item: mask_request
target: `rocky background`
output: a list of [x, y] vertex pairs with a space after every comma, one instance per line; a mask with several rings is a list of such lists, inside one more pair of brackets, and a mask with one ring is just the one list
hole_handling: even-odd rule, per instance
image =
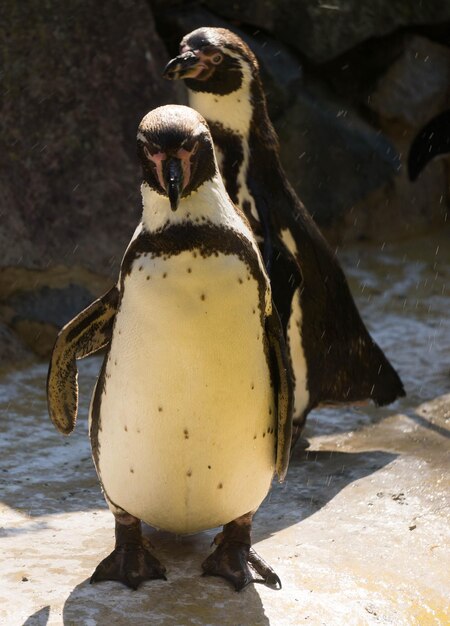
[[139, 120], [150, 108], [172, 102], [185, 102], [183, 87], [163, 80], [160, 72], [170, 57], [177, 53], [180, 36], [201, 25], [216, 25], [233, 29], [247, 41], [260, 61], [272, 119], [280, 136], [283, 162], [293, 185], [331, 242], [342, 244], [363, 240], [379, 242], [411, 237], [435, 228], [448, 228], [450, 161], [444, 158], [430, 162], [415, 184], [409, 183], [404, 166], [412, 138], [431, 117], [450, 106], [450, 0], [296, 0], [280, 0], [179, 2], [172, 0], [111, 0], [107, 3], [88, 3], [77, 0], [18, 3], [14, 0], [3, 0], [0, 9], [0, 74], [1, 78], [0, 183], [0, 366], [49, 353], [58, 328], [111, 284], [140, 213], [139, 170], [135, 153], [135, 133]]

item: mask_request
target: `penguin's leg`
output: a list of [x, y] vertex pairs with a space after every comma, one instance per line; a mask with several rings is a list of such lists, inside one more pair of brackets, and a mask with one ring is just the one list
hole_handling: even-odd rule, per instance
[[109, 580], [121, 582], [135, 591], [144, 580], [161, 579], [166, 580], [165, 573], [166, 569], [150, 551], [151, 545], [150, 541], [141, 535], [141, 520], [117, 508], [117, 512], [113, 511], [115, 518], [115, 550], [98, 565], [90, 580], [91, 584], [97, 582]]
[[220, 576], [231, 582], [237, 591], [240, 591], [250, 583], [262, 583], [275, 588], [281, 588], [281, 582], [274, 570], [251, 548], [251, 529], [254, 512], [250, 512], [225, 525], [222, 532], [215, 537], [214, 542], [217, 546], [214, 552], [202, 563], [203, 575]]

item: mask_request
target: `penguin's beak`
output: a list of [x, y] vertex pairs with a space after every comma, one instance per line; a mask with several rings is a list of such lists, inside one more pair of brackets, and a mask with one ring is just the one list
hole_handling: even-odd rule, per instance
[[203, 71], [208, 69], [207, 65], [201, 60], [198, 57], [192, 50], [190, 50], [170, 60], [163, 72], [163, 77], [170, 80], [174, 80], [198, 77]]
[[164, 169], [164, 181], [166, 185], [166, 190], [170, 203], [172, 211], [176, 211], [178, 207], [181, 194], [183, 187], [183, 172], [181, 159], [176, 158], [169, 158]]

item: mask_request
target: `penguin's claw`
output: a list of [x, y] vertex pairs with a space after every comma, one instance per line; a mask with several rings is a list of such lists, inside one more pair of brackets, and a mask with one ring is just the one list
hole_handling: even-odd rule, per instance
[[262, 583], [268, 586], [281, 589], [281, 582], [278, 576], [268, 564], [251, 548], [246, 544], [235, 541], [228, 541], [224, 540], [216, 549], [202, 564], [203, 576], [220, 576], [232, 583], [236, 591], [240, 591], [246, 587], [249, 583]]
[[274, 587], [276, 589], [281, 589], [282, 585], [281, 580], [275, 572], [266, 561], [265, 561], [255, 552], [253, 548], [250, 548], [248, 557], [248, 561], [253, 568], [259, 574], [263, 577], [263, 581], [266, 586]]
[[165, 574], [166, 570], [144, 545], [128, 544], [124, 544], [115, 548], [115, 550], [99, 564], [90, 579], [90, 584], [98, 582], [110, 580], [120, 582], [132, 589], [136, 590], [142, 582], [147, 580], [160, 579], [167, 580]]

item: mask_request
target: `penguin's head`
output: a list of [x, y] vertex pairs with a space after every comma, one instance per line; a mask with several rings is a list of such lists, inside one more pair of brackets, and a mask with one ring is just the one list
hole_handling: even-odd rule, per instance
[[226, 95], [240, 89], [245, 76], [250, 76], [258, 73], [258, 64], [255, 56], [245, 43], [236, 35], [230, 31], [222, 28], [204, 27], [193, 31], [183, 38], [180, 45], [180, 55], [171, 60], [166, 67], [163, 74], [165, 78], [172, 80], [182, 79], [186, 81], [187, 87], [193, 91], [212, 93], [218, 95]]
[[157, 108], [149, 112], [142, 120], [139, 126], [137, 135], [138, 155], [142, 164], [144, 183], [159, 194], [168, 196], [172, 210], [176, 212], [180, 199], [195, 191], [206, 181], [212, 179], [216, 172], [216, 165], [211, 135], [207, 124], [201, 115], [189, 107], [178, 105], [169, 105]]

